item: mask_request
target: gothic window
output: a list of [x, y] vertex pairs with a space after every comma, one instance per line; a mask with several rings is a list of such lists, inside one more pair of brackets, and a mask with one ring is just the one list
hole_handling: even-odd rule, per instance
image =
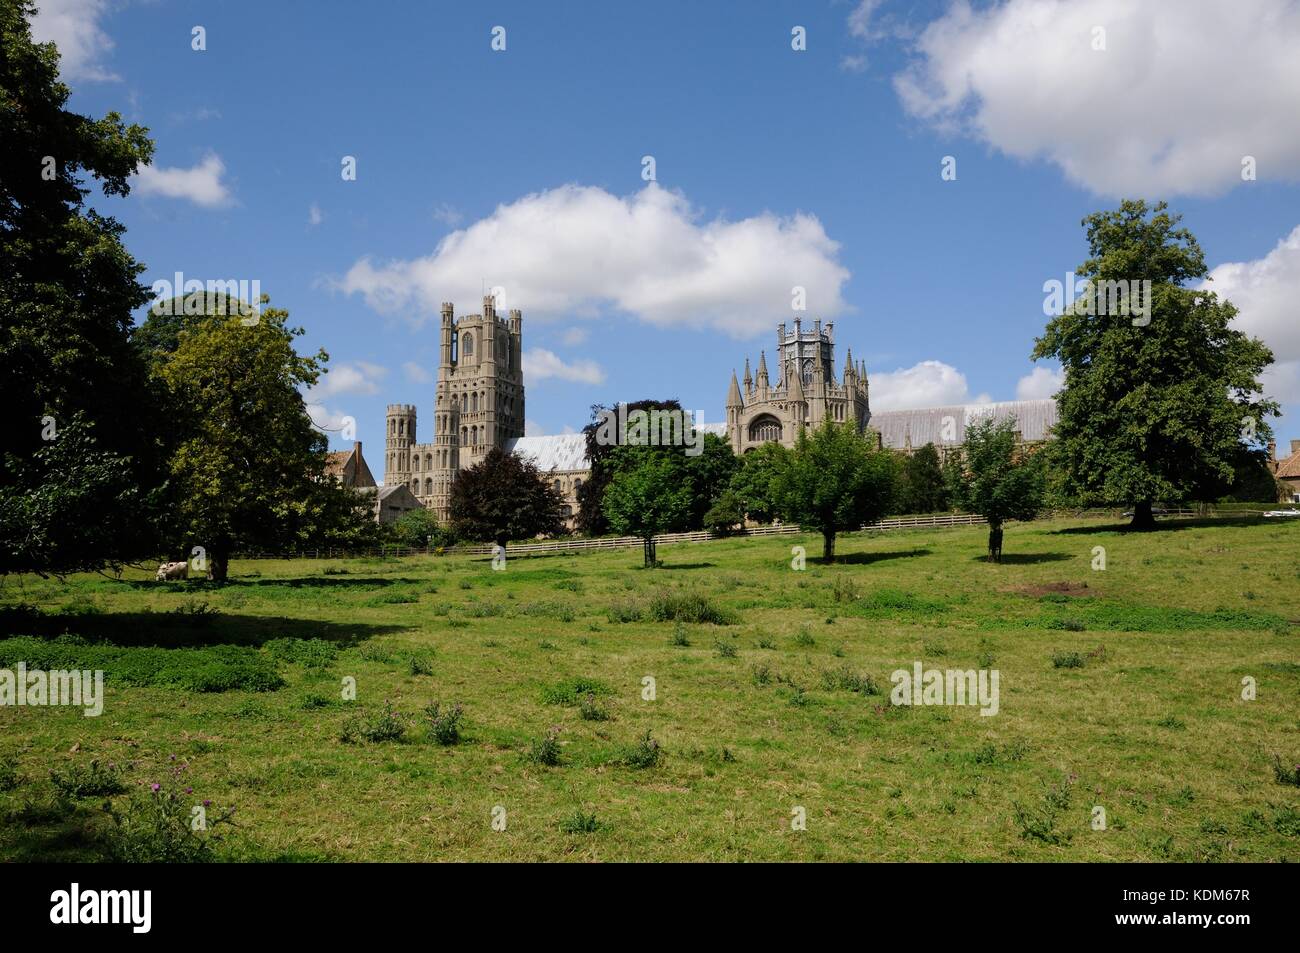
[[461, 356], [467, 359], [472, 357], [474, 353], [474, 341], [472, 333], [466, 332], [461, 339]]
[[426, 454], [426, 470], [432, 470], [434, 465], [433, 461], [434, 459], [433, 454], [429, 453], [431, 454]]
[[558, 493], [562, 492], [562, 484], [560, 480], [556, 479], [553, 484], [554, 490]]
[[461, 445], [466, 447], [469, 443], [468, 436], [469, 432], [467, 427], [461, 427]]
[[757, 417], [749, 426], [749, 439], [756, 442], [779, 441], [782, 435], [781, 423], [772, 415], [767, 414]]
[[432, 495], [433, 487], [433, 481], [430, 479], [426, 479], [425, 484], [425, 491], [426, 495]]
[[479, 411], [479, 396], [477, 392], [472, 395], [471, 406], [471, 410], [475, 412]]
[[500, 347], [501, 359], [500, 363], [507, 372], [510, 368], [510, 356], [511, 350], [509, 346], [508, 338], [502, 336]]

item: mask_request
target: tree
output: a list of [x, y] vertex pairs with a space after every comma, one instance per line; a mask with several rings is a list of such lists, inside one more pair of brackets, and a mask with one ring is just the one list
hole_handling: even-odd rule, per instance
[[[577, 492], [578, 508], [576, 523], [578, 530], [589, 536], [599, 536], [609, 532], [610, 526], [604, 514], [604, 493], [614, 475], [610, 457], [619, 444], [602, 441], [602, 424], [608, 414], [617, 412], [620, 405], [616, 402], [608, 406], [596, 404], [591, 407], [591, 421], [583, 429], [586, 453], [590, 468], [589, 478]], [[674, 399], [644, 399], [626, 405], [626, 412], [629, 416], [637, 411], [681, 411], [680, 402]]]
[[967, 478], [964, 496], [970, 509], [986, 518], [990, 528], [988, 547], [990, 561], [1001, 561], [1002, 526], [1008, 520], [1032, 520], [1041, 508], [1044, 494], [1044, 474], [1041, 460], [1019, 454], [1013, 416], [998, 421], [990, 415], [967, 428], [965, 450]]
[[903, 459], [899, 475], [900, 479], [897, 509], [899, 513], [916, 514], [929, 513], [946, 510], [949, 504], [944, 475], [937, 450], [932, 443], [928, 443]]
[[421, 507], [408, 511], [397, 518], [390, 526], [391, 537], [400, 545], [415, 548], [425, 548], [431, 545], [443, 545], [445, 533], [438, 523], [435, 514], [429, 509]]
[[729, 489], [739, 499], [743, 516], [760, 523], [770, 523], [779, 515], [779, 503], [775, 487], [775, 481], [782, 468], [788, 464], [790, 451], [778, 442], [769, 442], [745, 453], [740, 459], [740, 465], [729, 484]]
[[159, 361], [157, 375], [168, 391], [167, 406], [175, 418], [176, 449], [170, 461], [174, 515], [170, 537], [189, 554], [196, 545], [205, 549], [210, 579], [226, 579], [230, 556], [241, 549], [354, 544], [371, 530], [367, 501], [325, 474], [327, 439], [311, 425], [299, 387], [315, 384], [329, 355], [322, 351], [311, 357], [298, 356], [292, 342], [303, 330], [286, 326], [288, 312], [265, 307], [257, 324], [247, 327], [239, 317], [211, 318], [180, 334], [176, 350]]
[[712, 433], [703, 433], [700, 454], [692, 456], [684, 454], [682, 448], [672, 447], [660, 448], [661, 452], [683, 454], [686, 477], [691, 497], [690, 512], [687, 521], [687, 527], [692, 530], [704, 528], [706, 514], [719, 499], [739, 467], [739, 463], [728, 441]]
[[728, 487], [721, 494], [717, 500], [704, 515], [703, 527], [716, 535], [726, 535], [744, 522], [745, 516], [743, 501], [735, 491]]
[[654, 536], [682, 528], [690, 518], [692, 496], [683, 474], [684, 466], [680, 455], [660, 453], [655, 447], [625, 446], [618, 448], [611, 456], [611, 478], [604, 495], [603, 510], [605, 518], [615, 532], [641, 537], [644, 545], [644, 566], [651, 569], [657, 565]]
[[[1065, 491], [1102, 505], [1134, 505], [1133, 529], [1153, 528], [1153, 502], [1213, 498], [1215, 488], [1230, 480], [1244, 432], [1252, 437], [1245, 442], [1261, 446], [1272, 435], [1264, 417], [1278, 414], [1278, 403], [1263, 397], [1258, 375], [1273, 359], [1265, 344], [1231, 327], [1237, 309], [1212, 292], [1185, 287], [1208, 274], [1200, 245], [1163, 202], [1149, 208], [1145, 202], [1126, 200], [1118, 210], [1099, 212], [1084, 219], [1091, 256], [1076, 271], [1092, 283], [1081, 298], [1050, 321], [1034, 347], [1033, 358], [1059, 358], [1065, 371], [1065, 385], [1058, 397], [1057, 455], [1064, 471]], [[1113, 288], [1147, 299], [1147, 312], [1136, 317], [1107, 305]], [[1133, 293], [1149, 280], [1150, 294]]]
[[782, 515], [806, 528], [821, 532], [823, 539], [823, 561], [834, 562], [837, 532], [856, 530], [883, 517], [890, 509], [895, 488], [896, 464], [890, 451], [877, 449], [851, 424], [837, 424], [829, 419], [813, 433], [801, 431], [788, 463], [774, 480]]
[[458, 472], [452, 484], [449, 506], [453, 531], [461, 538], [477, 540], [492, 540], [503, 546], [509, 541], [562, 532], [564, 527], [562, 495], [547, 482], [534, 463], [498, 447], [491, 450], [483, 460], [468, 469]]
[[144, 268], [122, 246], [123, 226], [86, 206], [85, 178], [94, 177], [105, 195], [127, 195], [129, 177], [150, 161], [154, 147], [143, 127], [124, 124], [116, 112], [97, 120], [66, 110], [70, 89], [58, 80], [59, 56], [53, 44], [33, 44], [29, 24], [34, 5], [26, 0], [0, 0], [0, 271], [0, 402], [9, 418], [0, 446], [0, 574], [21, 570], [60, 573], [117, 565], [155, 554], [164, 454], [154, 422], [160, 403], [150, 389], [147, 368], [130, 345], [131, 313], [149, 299], [148, 289], [136, 280]]

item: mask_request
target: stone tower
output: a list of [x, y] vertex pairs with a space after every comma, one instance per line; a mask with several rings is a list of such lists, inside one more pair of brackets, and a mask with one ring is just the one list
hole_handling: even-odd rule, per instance
[[410, 482], [412, 465], [411, 453], [416, 440], [416, 409], [414, 405], [392, 404], [387, 406], [386, 427], [385, 485]]
[[482, 313], [455, 318], [453, 304], [443, 302], [440, 313], [438, 378], [435, 391], [433, 443], [417, 444], [415, 407], [394, 404], [388, 407], [385, 485], [407, 483], [416, 497], [442, 521], [448, 520], [451, 485], [457, 471], [480, 462], [490, 451], [524, 435], [525, 405], [522, 366], [522, 316], [519, 310], [510, 311], [508, 317], [498, 317], [493, 296], [484, 297]]

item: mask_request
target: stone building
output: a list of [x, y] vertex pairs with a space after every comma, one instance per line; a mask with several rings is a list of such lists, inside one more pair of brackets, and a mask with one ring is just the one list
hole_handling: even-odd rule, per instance
[[804, 331], [801, 319], [796, 319], [791, 333], [784, 322], [778, 326], [776, 360], [780, 380], [771, 382], [764, 352], [760, 352], [756, 378], [751, 377], [750, 364], [746, 357], [743, 392], [733, 372], [726, 403], [727, 437], [737, 455], [773, 440], [792, 448], [800, 427], [817, 428], [827, 419], [852, 425], [864, 432], [870, 419], [868, 379], [864, 366], [855, 365], [847, 349], [841, 381], [835, 381], [833, 323], [816, 320], [812, 329]]
[[1274, 459], [1274, 453], [1270, 451], [1273, 473], [1278, 485], [1278, 501], [1285, 503], [1300, 503], [1300, 439], [1291, 439], [1290, 444], [1290, 455], [1281, 459]]
[[325, 471], [326, 475], [333, 478], [346, 487], [356, 489], [375, 487], [376, 483], [362, 455], [362, 442], [356, 441], [352, 450], [327, 452]]

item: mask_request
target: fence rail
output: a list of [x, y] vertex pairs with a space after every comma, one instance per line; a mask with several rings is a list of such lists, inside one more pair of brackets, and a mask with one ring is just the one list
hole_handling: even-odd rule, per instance
[[[626, 536], [589, 539], [567, 539], [513, 544], [506, 548], [509, 556], [622, 549], [642, 546], [643, 540], [639, 537]], [[336, 549], [332, 548], [308, 550], [295, 553], [256, 553], [239, 555], [240, 559], [282, 559], [305, 558], [315, 559], [431, 555], [433, 551], [423, 548], [389, 546], [362, 550]], [[985, 518], [975, 514], [938, 514], [890, 518], [863, 526], [862, 531], [973, 525], [983, 523]], [[754, 527], [725, 536], [719, 536], [707, 531], [697, 531], [656, 535], [655, 545], [696, 542], [718, 539], [793, 535], [805, 532], [798, 524]], [[1159, 515], [1161, 519], [1244, 518], [1259, 516], [1265, 509], [1257, 510], [1233, 510], [1200, 512], [1192, 509], [1170, 509]], [[489, 555], [495, 550], [492, 544], [449, 546], [442, 551], [446, 555]], [[1075, 518], [1091, 517], [1120, 517], [1119, 509], [1060, 511], [1051, 515]]]

